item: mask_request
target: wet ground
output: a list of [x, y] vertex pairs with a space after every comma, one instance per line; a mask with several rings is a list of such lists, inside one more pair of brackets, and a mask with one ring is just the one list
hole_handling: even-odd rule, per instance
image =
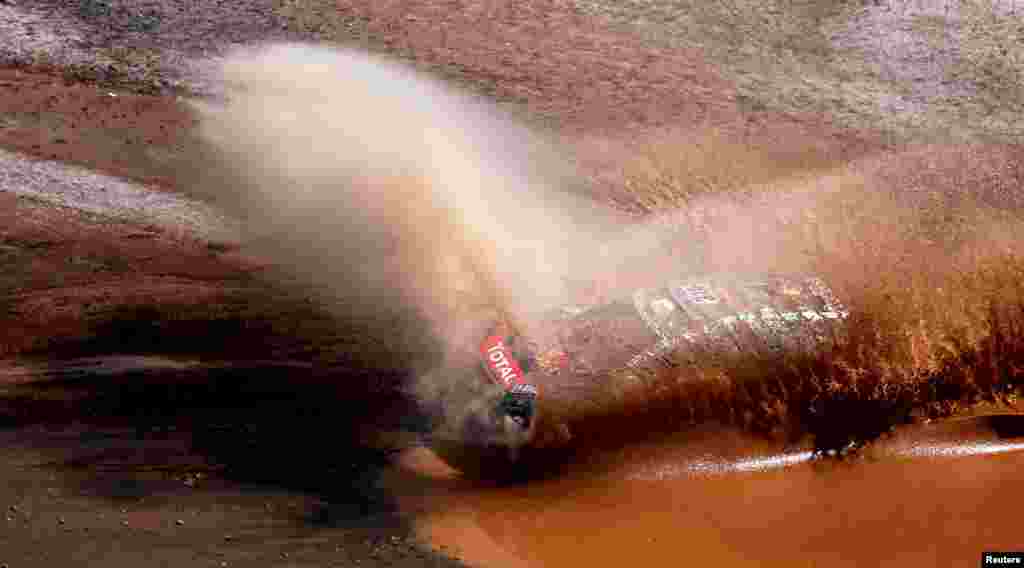
[[1019, 507], [1011, 495], [1020, 490], [1020, 468], [1024, 464], [1024, 414], [962, 419], [904, 429], [853, 461], [810, 461], [810, 452], [785, 451], [722, 429], [679, 436], [674, 444], [630, 448], [564, 478], [513, 488], [480, 488], [444, 478], [444, 471], [425, 454], [406, 453], [406, 469], [434, 477], [429, 498], [403, 497], [430, 512], [420, 530], [434, 541], [460, 551], [467, 560], [486, 566], [546, 566], [581, 563], [610, 567], [635, 562], [652, 565], [680, 562], [728, 566], [755, 564], [765, 566], [852, 566], [900, 564], [962, 566], [977, 564], [983, 551], [1020, 550]]

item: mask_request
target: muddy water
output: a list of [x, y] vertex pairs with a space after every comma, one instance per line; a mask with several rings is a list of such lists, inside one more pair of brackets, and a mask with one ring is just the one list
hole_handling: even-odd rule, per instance
[[597, 566], [660, 565], [685, 561], [689, 565], [836, 566], [894, 565], [963, 566], [975, 564], [983, 550], [1024, 549], [1020, 528], [1022, 509], [1018, 496], [1024, 484], [1024, 439], [1019, 415], [994, 430], [985, 417], [916, 427], [882, 442], [859, 459], [840, 463], [811, 460], [809, 454], [798, 450], [782, 452], [732, 433], [688, 434], [660, 447], [636, 447], [599, 459], [600, 465], [581, 466], [564, 478], [518, 487], [481, 487], [461, 480], [422, 449], [405, 454], [402, 463], [406, 505], [426, 513], [420, 530], [437, 546], [454, 551], [469, 563], [482, 566]]

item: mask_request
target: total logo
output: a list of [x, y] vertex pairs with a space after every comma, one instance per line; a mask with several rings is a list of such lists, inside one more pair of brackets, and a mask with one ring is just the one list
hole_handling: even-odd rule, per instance
[[524, 374], [507, 345], [504, 337], [495, 335], [487, 337], [481, 345], [480, 350], [487, 369], [492, 378], [507, 388], [517, 384], [524, 384]]

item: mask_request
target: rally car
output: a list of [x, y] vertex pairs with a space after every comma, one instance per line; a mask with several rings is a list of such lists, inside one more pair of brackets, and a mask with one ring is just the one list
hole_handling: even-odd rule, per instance
[[473, 427], [501, 433], [488, 438], [514, 459], [518, 448], [533, 443], [536, 431], [538, 402], [545, 385], [607, 380], [612, 370], [668, 367], [716, 352], [741, 354], [746, 352], [819, 349], [834, 340], [836, 327], [849, 314], [822, 279], [813, 276], [718, 274], [677, 278], [658, 288], [635, 290], [631, 295], [602, 304], [566, 306], [548, 313], [537, 323], [529, 326], [529, 337], [505, 321], [494, 321], [478, 342], [479, 378], [502, 390], [490, 420]]

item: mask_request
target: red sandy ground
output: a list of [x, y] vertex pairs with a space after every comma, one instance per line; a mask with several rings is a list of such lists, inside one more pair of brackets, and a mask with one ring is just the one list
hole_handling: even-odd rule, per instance
[[[714, 125], [740, 136], [763, 140], [804, 141], [844, 159], [880, 148], [869, 134], [842, 132], [828, 124], [827, 116], [793, 117], [740, 111], [732, 87], [704, 62], [699, 51], [672, 51], [644, 44], [643, 40], [625, 31], [573, 12], [565, 1], [533, 0], [527, 2], [341, 0], [336, 4], [346, 20], [352, 24], [352, 36], [503, 102], [514, 112], [563, 134], [570, 145], [605, 138], [637, 142], [663, 129], [689, 130]], [[218, 358], [291, 357], [335, 362], [341, 348], [332, 322], [312, 317], [316, 306], [310, 307], [301, 299], [262, 303], [259, 262], [244, 257], [235, 244], [208, 243], [188, 235], [117, 221], [97, 221], [94, 217], [0, 193], [0, 357], [100, 354], [88, 349], [118, 350], [118, 334], [159, 321], [165, 343], [151, 348]], [[191, 151], [189, 130], [195, 121], [183, 104], [172, 98], [109, 92], [89, 84], [67, 84], [59, 75], [0, 68], [0, 147], [31, 157], [72, 163], [144, 182], [165, 191], [186, 191], [184, 171]], [[276, 518], [274, 527], [253, 528], [245, 523], [262, 515], [248, 500], [236, 508], [232, 499], [215, 492], [192, 503], [186, 496], [149, 501], [99, 521], [84, 518], [95, 503], [39, 498], [31, 520], [23, 504], [8, 510], [6, 522], [25, 528], [21, 552], [58, 559], [65, 548], [96, 542], [122, 547], [125, 565], [150, 559], [152, 546], [162, 546], [163, 560], [195, 563], [197, 546], [211, 552], [201, 559], [213, 561], [240, 539], [245, 543], [238, 557], [251, 561], [249, 565], [280, 565], [286, 556], [241, 556], [251, 541], [254, 547], [278, 538], [282, 551], [292, 545], [290, 517]], [[4, 473], [8, 491], [0, 491], [0, 512], [20, 494], [37, 495], [47, 483], [39, 472], [18, 467]], [[233, 517], [236, 534], [187, 532], [201, 522], [179, 510], [211, 512], [214, 516]], [[619, 156], [587, 156], [584, 144], [584, 164], [598, 168], [614, 165]], [[217, 337], [198, 332], [224, 319], [239, 322]], [[70, 492], [80, 496], [87, 484], [114, 483], [98, 480], [88, 469]], [[303, 534], [309, 550], [327, 548], [327, 541], [316, 534]], [[325, 565], [328, 552], [309, 553], [312, 565]], [[117, 532], [123, 515], [126, 527], [140, 532], [127, 539]], [[3, 439], [5, 447], [28, 435], [19, 430]], [[269, 454], [258, 456], [253, 470], [263, 472]], [[281, 416], [271, 413], [271, 431], [281, 427]], [[400, 565], [426, 565], [419, 556]], [[266, 499], [286, 508], [286, 497]], [[287, 437], [278, 451], [297, 442]], [[0, 565], [12, 550], [0, 550]]]
[[0, 69], [0, 112], [7, 124], [0, 131], [0, 147], [37, 157], [73, 163], [107, 173], [163, 186], [171, 185], [165, 177], [171, 172], [152, 156], [157, 152], [171, 153], [182, 149], [185, 134], [194, 121], [188, 110], [173, 97], [159, 97], [120, 92], [110, 97], [110, 91], [93, 85], [66, 83], [61, 76], [18, 69]]

